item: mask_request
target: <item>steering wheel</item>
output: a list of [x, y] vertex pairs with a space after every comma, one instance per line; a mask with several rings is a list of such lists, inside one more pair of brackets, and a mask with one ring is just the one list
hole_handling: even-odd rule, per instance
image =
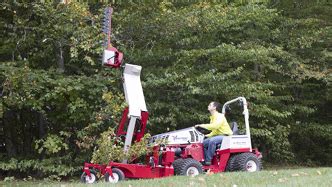
[[196, 130], [205, 135], [210, 133], [212, 131], [205, 128], [199, 126], [194, 128], [196, 128]]

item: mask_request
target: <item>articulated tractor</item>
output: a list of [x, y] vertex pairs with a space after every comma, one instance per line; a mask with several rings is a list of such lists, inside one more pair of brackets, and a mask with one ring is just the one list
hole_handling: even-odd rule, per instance
[[[239, 134], [237, 123], [235, 122], [230, 123], [233, 131], [233, 135], [224, 137], [221, 144], [217, 145], [217, 149], [209, 166], [204, 166], [201, 164], [204, 160], [204, 149], [203, 145], [204, 135], [204, 129], [192, 127], [160, 134], [152, 136], [148, 145], [153, 147], [153, 152], [147, 155], [145, 163], [129, 163], [124, 159], [121, 163], [110, 160], [108, 164], [84, 163], [83, 173], [80, 180], [85, 183], [95, 183], [98, 179], [97, 171], [104, 176], [106, 182], [116, 183], [122, 180], [133, 178], [139, 179], [148, 178], [157, 178], [178, 175], [194, 176], [208, 171], [214, 173], [228, 171], [244, 171], [253, 172], [261, 170], [262, 166], [261, 161], [262, 155], [258, 150], [252, 148], [249, 123], [249, 114], [247, 100], [243, 97], [238, 97], [223, 104], [222, 113], [225, 114], [226, 108], [232, 104], [236, 103], [240, 104], [244, 120], [244, 133]], [[112, 9], [108, 7], [105, 11], [105, 16], [108, 24], [104, 31], [107, 35], [107, 39], [103, 57], [103, 66], [122, 69], [123, 73], [123, 85], [125, 98], [128, 106], [123, 112], [121, 120], [117, 129], [116, 136], [124, 138], [124, 146], [123, 151], [128, 151], [133, 142], [139, 142], [144, 135], [149, 115], [146, 105], [140, 78], [142, 66], [130, 64], [122, 64], [123, 54], [115, 48], [110, 46], [110, 24]], [[156, 142], [165, 142], [161, 144]]]

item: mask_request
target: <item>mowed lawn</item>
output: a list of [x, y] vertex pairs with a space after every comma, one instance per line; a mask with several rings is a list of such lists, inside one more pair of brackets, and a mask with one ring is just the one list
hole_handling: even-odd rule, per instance
[[[158, 186], [171, 187], [194, 186], [200, 187], [205, 186], [227, 186], [231, 187], [252, 186], [308, 186], [310, 187], [315, 186], [319, 187], [324, 186], [332, 186], [332, 168], [314, 168], [292, 169], [283, 169], [262, 171], [254, 173], [238, 172], [211, 174], [208, 173], [194, 177], [177, 176], [158, 179], [134, 180], [126, 180], [114, 185], [100, 181], [99, 183], [88, 185], [77, 182], [55, 182], [33, 181], [18, 181], [6, 182], [0, 181], [0, 186], [57, 186], [61, 187], [92, 186], [97, 187], [110, 186], [129, 187], [140, 186], [145, 187], [149, 186], [153, 187]], [[79, 180], [79, 175], [76, 179]]]

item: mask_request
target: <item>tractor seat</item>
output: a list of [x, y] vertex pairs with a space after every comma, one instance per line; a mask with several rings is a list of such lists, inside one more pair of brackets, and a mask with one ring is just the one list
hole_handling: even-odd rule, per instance
[[[235, 122], [231, 122], [230, 125], [230, 127], [233, 133], [233, 135], [239, 135], [238, 126], [237, 122], [233, 121]], [[221, 143], [220, 143], [216, 145], [216, 150], [220, 149], [221, 147]]]
[[232, 128], [233, 135], [239, 135], [238, 125], [237, 122], [233, 121], [235, 122], [231, 122], [230, 125], [231, 130]]

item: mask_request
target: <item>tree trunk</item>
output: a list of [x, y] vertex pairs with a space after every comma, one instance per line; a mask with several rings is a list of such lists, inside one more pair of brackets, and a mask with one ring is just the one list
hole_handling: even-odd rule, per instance
[[63, 46], [61, 42], [58, 42], [58, 49], [57, 60], [58, 72], [63, 73], [65, 70], [64, 63], [63, 50]]
[[258, 80], [260, 76], [259, 68], [259, 64], [255, 63], [254, 65], [255, 79]]
[[37, 133], [36, 130], [36, 128], [34, 126], [34, 122], [36, 119], [34, 114], [35, 112], [28, 109], [25, 109], [20, 112], [22, 124], [22, 128], [23, 132], [22, 131], [23, 137], [23, 143], [22, 141], [23, 148], [23, 152], [21, 152], [25, 155], [29, 155], [33, 153], [33, 137], [35, 137]]
[[38, 127], [39, 129], [39, 137], [40, 139], [45, 137], [46, 131], [46, 122], [44, 116], [40, 113], [38, 113], [39, 119]]
[[14, 138], [12, 137], [15, 137], [14, 131], [15, 133], [15, 126], [10, 122], [14, 121], [15, 115], [14, 117], [14, 112], [11, 110], [6, 110], [8, 111], [4, 112], [3, 119], [3, 126], [5, 142], [5, 146], [7, 154], [9, 157], [13, 157], [17, 155], [17, 148], [15, 144]]
[[0, 153], [5, 153], [6, 151], [4, 145], [5, 147], [5, 140], [4, 131], [3, 122], [3, 118], [2, 116], [0, 123]]

